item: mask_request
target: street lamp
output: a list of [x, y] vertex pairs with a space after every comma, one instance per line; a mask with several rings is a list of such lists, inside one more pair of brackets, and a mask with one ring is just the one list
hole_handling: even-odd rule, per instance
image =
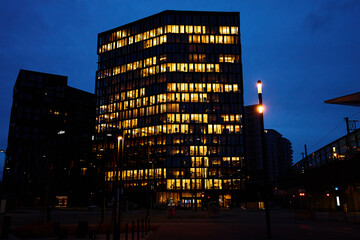
[[268, 190], [268, 169], [265, 150], [266, 151], [265, 143], [264, 124], [263, 114], [264, 110], [262, 98], [262, 83], [259, 79], [259, 81], [257, 81], [258, 97], [258, 102], [259, 100], [258, 106], [258, 110], [260, 118], [261, 136], [262, 159], [263, 161], [263, 172], [264, 184], [263, 195], [265, 210], [266, 215], [267, 235], [268, 238], [271, 238], [271, 231], [270, 218]]
[[[147, 196], [148, 197], [147, 204], [147, 217], [149, 217], [149, 212], [151, 205], [152, 207], [151, 185], [151, 184], [155, 184], [155, 172], [154, 163], [152, 162], [151, 155], [151, 146], [152, 142], [150, 139], [148, 142], [148, 148], [147, 152], [148, 160], [147, 167], [148, 165], [148, 173]], [[154, 171], [153, 172], [153, 183], [151, 182], [150, 175], [150, 170]], [[155, 186], [154, 187], [155, 189]]]
[[116, 208], [115, 206], [114, 221], [114, 232], [113, 239], [120, 239], [120, 228], [121, 212], [121, 208], [122, 188], [122, 174], [123, 168], [122, 170], [123, 160], [123, 159], [124, 137], [122, 135], [117, 137], [117, 153], [116, 158], [117, 158], [115, 170], [116, 191], [115, 194], [115, 204], [117, 204], [118, 209], [118, 219], [116, 216]]

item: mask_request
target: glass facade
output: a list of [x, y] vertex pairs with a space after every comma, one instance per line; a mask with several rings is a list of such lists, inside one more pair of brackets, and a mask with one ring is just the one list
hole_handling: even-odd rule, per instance
[[150, 193], [153, 201], [159, 204], [167, 204], [171, 197], [176, 204], [184, 206], [200, 206], [205, 202], [205, 198], [217, 201], [222, 206], [230, 206], [243, 189], [244, 184], [243, 161], [243, 97], [241, 51], [239, 28], [239, 13], [231, 12], [209, 12], [165, 11], [160, 13], [100, 34], [98, 38], [98, 70], [96, 76], [96, 94], [98, 98], [96, 125], [96, 144], [93, 149], [103, 166], [105, 184], [111, 187], [113, 180], [121, 181], [125, 193], [131, 201], [136, 201], [145, 192]]

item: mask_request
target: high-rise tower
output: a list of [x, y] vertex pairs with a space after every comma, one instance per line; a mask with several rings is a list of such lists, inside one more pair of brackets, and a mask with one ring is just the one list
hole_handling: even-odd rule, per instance
[[96, 152], [105, 177], [105, 185], [111, 189], [112, 181], [120, 181], [125, 194], [130, 200], [141, 204], [145, 192], [150, 193], [152, 201], [163, 205], [173, 199], [174, 203], [187, 207], [203, 204], [210, 200], [218, 201], [221, 206], [229, 206], [239, 200], [244, 184], [243, 163], [243, 97], [241, 51], [239, 27], [239, 12], [165, 11], [99, 34], [98, 39], [98, 69], [96, 77], [97, 112], [96, 135]]

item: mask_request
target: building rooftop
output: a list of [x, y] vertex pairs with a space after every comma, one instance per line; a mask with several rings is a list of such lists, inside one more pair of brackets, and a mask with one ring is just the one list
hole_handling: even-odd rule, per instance
[[345, 105], [349, 106], [353, 106], [360, 107], [360, 92], [355, 93], [351, 94], [336, 98], [324, 101], [326, 102], [324, 103], [332, 104]]

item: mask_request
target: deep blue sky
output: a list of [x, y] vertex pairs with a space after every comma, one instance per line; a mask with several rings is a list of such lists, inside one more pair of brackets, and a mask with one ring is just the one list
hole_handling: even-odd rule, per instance
[[[256, 81], [261, 79], [264, 85], [263, 96], [266, 105], [265, 120], [265, 127], [277, 130], [293, 143], [294, 155], [294, 162], [299, 160], [306, 142], [309, 153], [345, 134], [345, 126], [344, 117], [357, 114], [350, 119], [360, 119], [360, 108], [325, 104], [324, 100], [360, 91], [360, 0], [305, 0], [299, 1], [281, 0], [223, 0], [219, 1], [211, 0], [154, 1], [146, 0], [141, 1], [131, 0], [116, 1], [106, 0], [70, 0], [66, 1], [50, 0], [16, 1], [2, 1], [0, 12], [0, 148], [6, 148], [12, 98], [12, 91], [19, 69], [25, 69], [69, 76], [69, 85], [94, 93], [97, 56], [96, 52], [97, 34], [110, 29], [165, 10], [239, 11], [241, 19], [242, 56], [244, 75], [244, 97], [246, 106], [257, 103]], [[338, 125], [337, 129], [327, 136]], [[0, 154], [1, 161], [4, 154]]]

